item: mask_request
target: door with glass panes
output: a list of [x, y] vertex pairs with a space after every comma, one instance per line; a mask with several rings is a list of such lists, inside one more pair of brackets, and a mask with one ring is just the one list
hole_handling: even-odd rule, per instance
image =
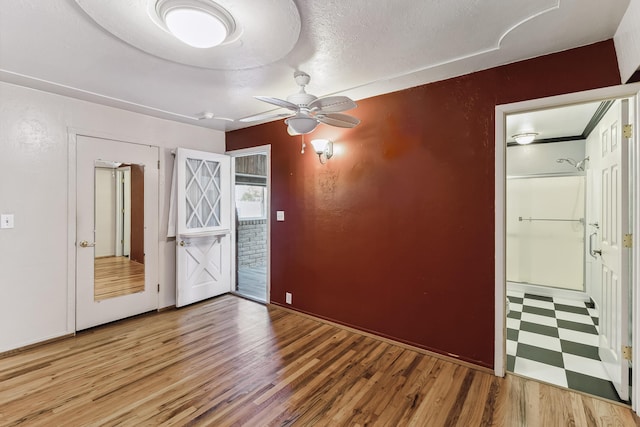
[[179, 307], [231, 291], [231, 212], [230, 187], [231, 183], [230, 158], [226, 155], [183, 149], [178, 149], [176, 153], [177, 181], [177, 225], [176, 300], [176, 306]]

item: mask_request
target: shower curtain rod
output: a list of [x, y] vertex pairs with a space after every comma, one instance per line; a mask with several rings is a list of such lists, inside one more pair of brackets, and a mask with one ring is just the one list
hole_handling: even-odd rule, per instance
[[541, 218], [534, 218], [528, 217], [530, 218], [524, 218], [522, 216], [518, 217], [519, 222], [526, 221], [530, 221], [528, 222], [535, 221], [549, 221], [570, 222], [577, 222], [584, 223], [584, 218], [576, 219], [561, 219]]

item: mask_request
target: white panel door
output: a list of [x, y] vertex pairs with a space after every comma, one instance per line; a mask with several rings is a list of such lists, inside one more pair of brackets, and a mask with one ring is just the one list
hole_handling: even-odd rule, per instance
[[[76, 219], [76, 331], [157, 309], [158, 305], [157, 287], [158, 283], [158, 158], [158, 148], [154, 147], [92, 137], [77, 136], [76, 193], [77, 200]], [[95, 271], [96, 218], [95, 179], [96, 161], [115, 162], [126, 164], [142, 165], [144, 169], [144, 238], [144, 289], [133, 293], [102, 299], [96, 297], [96, 289], [94, 285]], [[112, 278], [118, 279], [116, 272]]]
[[176, 306], [179, 307], [231, 291], [231, 198], [231, 178], [230, 157], [225, 155], [182, 149], [178, 149], [176, 153], [177, 183], [177, 225]]
[[628, 100], [617, 100], [599, 124], [600, 145], [601, 221], [601, 258], [602, 302], [600, 306], [600, 322], [599, 326], [600, 340], [599, 355], [621, 399], [629, 400], [629, 365], [622, 355], [622, 347], [629, 345], [629, 264], [630, 251], [623, 244], [623, 236], [629, 232], [628, 171], [628, 145], [630, 141], [623, 136], [623, 125], [628, 123]]

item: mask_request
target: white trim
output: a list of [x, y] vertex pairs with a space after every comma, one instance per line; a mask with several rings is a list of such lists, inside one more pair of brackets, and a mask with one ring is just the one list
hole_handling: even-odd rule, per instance
[[505, 340], [506, 330], [506, 319], [505, 315], [506, 297], [505, 293], [506, 289], [505, 236], [505, 205], [506, 171], [506, 125], [505, 114], [498, 105], [495, 114], [495, 134], [496, 138], [495, 155], [495, 207], [494, 211], [495, 221], [494, 225], [495, 243], [495, 299], [494, 370], [495, 376], [504, 377], [506, 364], [506, 344]]
[[[246, 156], [256, 154], [266, 154], [267, 158], [266, 166], [267, 182], [266, 180], [267, 190], [267, 209], [266, 218], [261, 219], [266, 219], [267, 231], [267, 268], [266, 272], [267, 276], [266, 291], [266, 303], [270, 304], [271, 278], [271, 210], [271, 144], [229, 151], [225, 153], [233, 158]], [[236, 262], [236, 226], [235, 219], [232, 223], [232, 237], [231, 244], [232, 250], [231, 254], [232, 270], [232, 282], [233, 288], [232, 292], [235, 292], [236, 274], [237, 269]], [[232, 190], [231, 194], [232, 198], [232, 203], [235, 210], [235, 161], [232, 161]]]
[[[496, 376], [504, 376], [505, 368], [505, 269], [505, 203], [504, 190], [506, 177], [505, 172], [506, 134], [505, 127], [507, 115], [521, 112], [553, 108], [558, 106], [600, 101], [615, 98], [635, 97], [634, 121], [638, 116], [639, 112], [640, 83], [625, 85], [615, 86], [580, 92], [495, 106], [495, 319], [494, 370]], [[640, 305], [640, 292], [638, 292], [638, 269], [640, 269], [640, 251], [633, 251], [633, 272], [630, 286], [634, 289], [632, 310], [633, 328], [632, 342], [635, 361], [640, 359], [640, 351], [637, 345], [633, 345], [638, 335], [638, 316]], [[633, 167], [633, 190], [632, 199], [634, 206], [632, 221], [635, 230], [640, 230], [640, 215], [638, 169], [640, 165], [637, 150], [634, 150]], [[635, 368], [632, 372], [632, 407], [635, 412], [640, 406], [640, 393], [634, 391], [638, 390], [639, 370]], [[634, 128], [634, 137], [637, 142], [640, 135], [637, 124]]]
[[67, 321], [67, 332], [71, 333], [75, 333], [76, 317], [75, 319], [76, 293], [76, 211], [76, 161], [77, 133], [72, 129], [68, 129], [68, 162], [67, 166], [68, 176], [68, 181], [67, 198], [68, 202], [67, 211], [67, 252]]
[[585, 291], [577, 290], [572, 290], [533, 284], [529, 283], [511, 282], [507, 281], [507, 289], [513, 291], [525, 293], [531, 293], [542, 296], [554, 297], [583, 302], [589, 302], [590, 298]]
[[[633, 215], [630, 221], [632, 227], [632, 231], [636, 236], [637, 240], [640, 232], [640, 150], [639, 146], [640, 140], [640, 123], [638, 119], [640, 116], [640, 87], [634, 85], [637, 91], [633, 111], [631, 118], [633, 121], [633, 141], [632, 150], [630, 156], [630, 164], [631, 174], [629, 183], [632, 189], [632, 197], [630, 201], [632, 208]], [[632, 333], [632, 360], [636, 361], [640, 360], [640, 340], [635, 339], [640, 335], [640, 290], [638, 286], [640, 285], [640, 251], [637, 246], [631, 249], [631, 286], [633, 290], [631, 301], [632, 301], [631, 313], [632, 321], [631, 329]], [[637, 369], [632, 369], [631, 388], [631, 401], [633, 410], [637, 413], [640, 408], [640, 392], [638, 392], [640, 385], [640, 375]]]

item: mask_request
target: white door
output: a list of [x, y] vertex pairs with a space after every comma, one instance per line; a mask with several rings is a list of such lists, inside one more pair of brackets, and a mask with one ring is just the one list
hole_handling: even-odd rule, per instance
[[[158, 305], [157, 285], [158, 287], [158, 148], [154, 147], [78, 135], [76, 153], [76, 331], [157, 309]], [[137, 193], [143, 200], [139, 203], [145, 207], [137, 211], [143, 219], [143, 224], [138, 231], [139, 248], [144, 252], [134, 264], [142, 269], [136, 270], [138, 287], [130, 292], [122, 288], [114, 290], [118, 286], [125, 286], [129, 276], [119, 272], [130, 271], [128, 264], [133, 263], [128, 257], [117, 256], [114, 243], [115, 236], [108, 233], [97, 233], [104, 211], [97, 212], [94, 206], [116, 205], [115, 200], [102, 200], [100, 192], [96, 193], [96, 171], [112, 168], [115, 177], [117, 166], [136, 165], [144, 190]], [[108, 259], [110, 254], [102, 254], [96, 259], [96, 235], [104, 235], [106, 239], [112, 240], [113, 260]], [[100, 294], [100, 283], [106, 284], [114, 296]], [[108, 267], [94, 267], [106, 259], [110, 262]], [[118, 213], [113, 209], [114, 220]]]
[[230, 157], [225, 155], [182, 149], [178, 149], [176, 153], [177, 183], [177, 225], [176, 306], [179, 307], [231, 291], [231, 178]]
[[622, 354], [623, 347], [629, 345], [629, 264], [630, 252], [623, 244], [623, 236], [629, 232], [628, 175], [628, 157], [630, 140], [623, 136], [623, 126], [629, 122], [628, 100], [616, 100], [599, 125], [600, 151], [601, 215], [601, 258], [602, 302], [600, 308], [600, 322], [599, 326], [600, 340], [599, 355], [621, 399], [629, 400], [629, 364]]

